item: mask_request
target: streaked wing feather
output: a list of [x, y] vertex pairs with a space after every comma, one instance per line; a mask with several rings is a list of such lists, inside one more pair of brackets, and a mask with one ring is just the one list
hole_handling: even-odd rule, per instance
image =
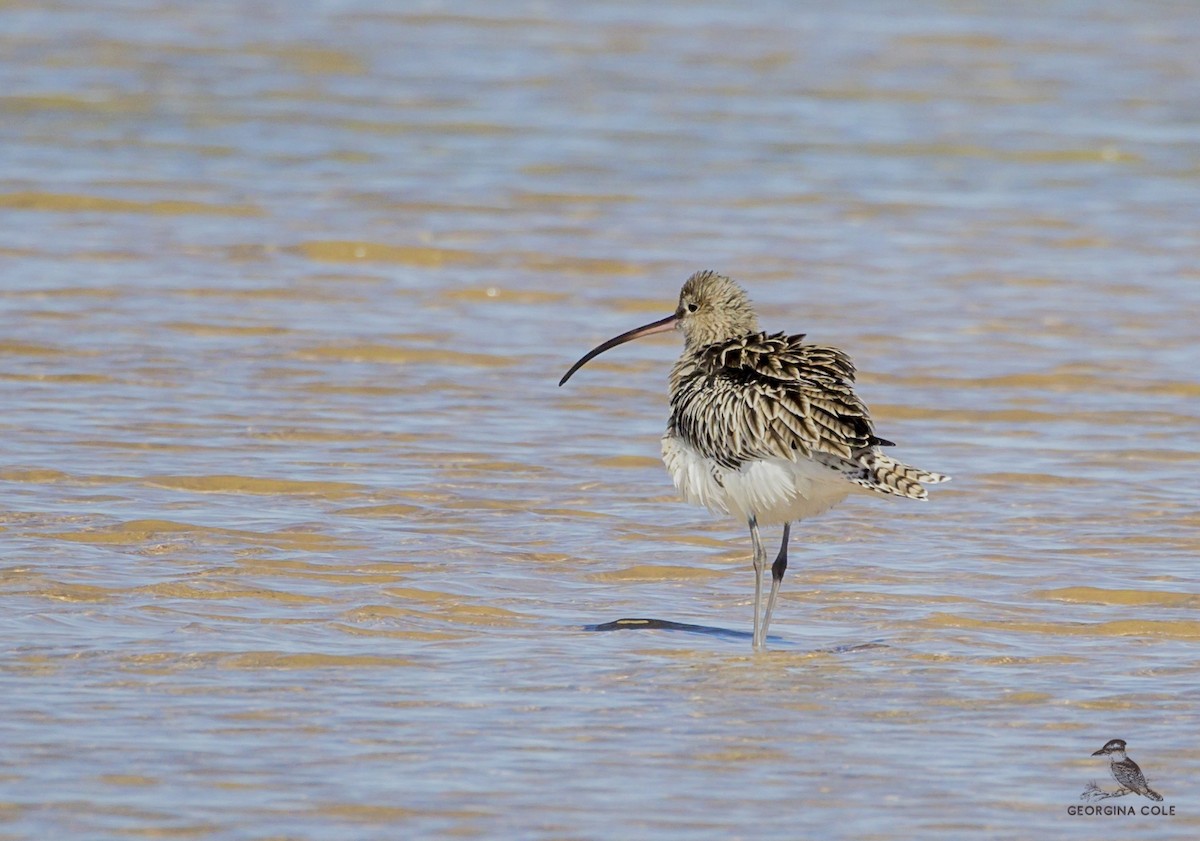
[[673, 424], [706, 456], [730, 467], [750, 459], [776, 457], [794, 460], [797, 454], [810, 457], [816, 452], [848, 461], [877, 443], [867, 408], [853, 392], [855, 369], [848, 355], [836, 348], [803, 343], [803, 335], [757, 333], [711, 345], [692, 354], [688, 365], [682, 360], [673, 375]]

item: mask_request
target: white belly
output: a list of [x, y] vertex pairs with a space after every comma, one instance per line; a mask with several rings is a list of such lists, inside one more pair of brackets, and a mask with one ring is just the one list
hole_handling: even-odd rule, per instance
[[715, 462], [702, 456], [679, 438], [663, 436], [662, 447], [664, 461], [677, 489], [689, 503], [703, 505], [715, 513], [731, 515], [747, 522], [752, 514], [760, 525], [774, 525], [801, 520], [822, 513], [845, 498], [856, 487], [837, 471], [801, 456], [795, 462], [784, 459], [767, 459], [749, 462], [736, 469], [723, 468]]

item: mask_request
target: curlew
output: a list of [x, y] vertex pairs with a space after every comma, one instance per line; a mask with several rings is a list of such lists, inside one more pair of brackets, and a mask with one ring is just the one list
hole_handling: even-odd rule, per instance
[[[914, 468], [882, 454], [881, 448], [893, 443], [876, 436], [867, 408], [853, 391], [855, 367], [840, 349], [803, 342], [805, 334], [763, 333], [747, 294], [736, 281], [712, 271], [700, 271], [686, 279], [673, 314], [605, 341], [581, 357], [558, 382], [561, 387], [583, 365], [603, 352], [633, 339], [674, 329], [682, 332], [685, 346], [669, 377], [670, 417], [662, 442], [663, 459], [677, 489], [687, 501], [746, 522], [751, 534], [755, 575], [753, 649], [763, 650], [779, 589], [787, 567], [791, 524], [822, 513], [847, 497], [855, 488], [920, 500], [928, 498], [924, 485], [947, 481], [947, 476]], [[772, 582], [764, 613], [761, 606], [767, 557], [758, 528], [770, 525], [783, 525], [781, 546], [772, 567]]]

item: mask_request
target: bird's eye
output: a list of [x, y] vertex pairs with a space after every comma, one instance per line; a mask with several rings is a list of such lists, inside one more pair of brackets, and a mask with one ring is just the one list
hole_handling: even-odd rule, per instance
[[687, 311], [694, 313], [699, 309], [699, 305], [693, 302], [687, 304]]

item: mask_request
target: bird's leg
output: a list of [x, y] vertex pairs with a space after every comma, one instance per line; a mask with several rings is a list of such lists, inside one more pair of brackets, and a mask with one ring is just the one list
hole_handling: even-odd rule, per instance
[[753, 557], [752, 561], [755, 572], [754, 613], [753, 638], [753, 647], [756, 651], [762, 649], [764, 642], [760, 629], [761, 602], [766, 556], [765, 550], [762, 546], [756, 516], [750, 516], [749, 523], [753, 547]]
[[765, 644], [772, 615], [780, 585], [788, 566], [787, 553], [790, 534], [790, 523], [785, 523], [779, 552], [772, 566], [772, 582], [762, 626], [761, 636]]

